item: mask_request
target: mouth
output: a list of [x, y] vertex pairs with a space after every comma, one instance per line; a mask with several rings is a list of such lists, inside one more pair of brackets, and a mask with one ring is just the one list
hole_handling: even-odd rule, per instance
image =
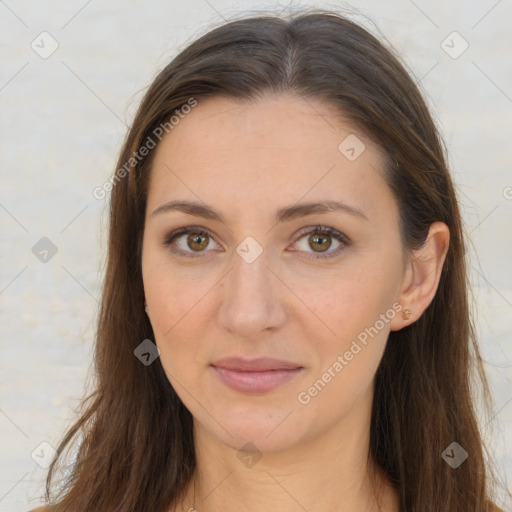
[[271, 391], [288, 382], [304, 371], [304, 367], [294, 363], [270, 358], [262, 358], [251, 360], [239, 358], [229, 358], [217, 362], [211, 365], [217, 375], [223, 383], [232, 389], [240, 392], [251, 393], [265, 393]]

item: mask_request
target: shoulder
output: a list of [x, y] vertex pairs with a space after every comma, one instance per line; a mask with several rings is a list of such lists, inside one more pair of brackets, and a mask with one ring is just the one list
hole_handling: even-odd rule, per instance
[[30, 510], [29, 512], [47, 512], [49, 510], [48, 507], [38, 507], [38, 508]]

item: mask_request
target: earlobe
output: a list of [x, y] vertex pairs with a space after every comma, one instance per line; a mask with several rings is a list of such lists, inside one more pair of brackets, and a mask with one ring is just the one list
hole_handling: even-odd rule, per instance
[[[437, 290], [449, 246], [450, 235], [448, 226], [440, 221], [431, 224], [427, 238], [423, 246], [412, 253], [409, 259], [398, 301], [403, 307], [402, 316], [396, 316], [391, 323], [391, 330], [399, 330], [417, 320], [423, 313], [433, 299]], [[409, 314], [404, 314], [405, 310]]]

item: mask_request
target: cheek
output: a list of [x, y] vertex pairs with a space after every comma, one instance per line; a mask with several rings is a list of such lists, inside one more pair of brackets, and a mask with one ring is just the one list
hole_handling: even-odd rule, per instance
[[[295, 280], [294, 292], [299, 296], [304, 298], [304, 302], [312, 312], [308, 317], [310, 323], [316, 322], [321, 330], [323, 339], [327, 341], [329, 346], [336, 345], [341, 349], [347, 341], [354, 338], [366, 328], [372, 327], [392, 306], [395, 297], [397, 285], [396, 281], [395, 270], [391, 268], [383, 269], [377, 261], [374, 265], [369, 264], [347, 267], [342, 270], [321, 276], [317, 275], [314, 280]], [[384, 328], [379, 321], [378, 331]]]
[[[156, 291], [155, 298], [152, 302], [151, 321], [157, 341], [166, 346], [176, 345], [176, 349], [189, 347], [198, 342], [198, 333], [205, 333], [206, 313], [204, 309], [205, 302], [200, 299], [206, 292], [198, 294], [199, 290], [183, 292], [173, 286], [172, 291], [163, 289], [162, 283], [158, 283], [160, 291]], [[173, 340], [180, 340], [179, 343]]]
[[208, 273], [200, 266], [193, 268], [182, 268], [164, 261], [158, 260], [150, 254], [144, 263], [143, 268], [144, 293], [150, 309], [150, 317], [155, 336], [172, 338], [178, 331], [186, 336], [187, 329], [196, 329], [198, 317], [196, 312], [215, 284], [215, 280], [212, 280], [212, 272]]
[[316, 310], [318, 315], [329, 329], [319, 326], [319, 322], [311, 315], [303, 326], [303, 331], [308, 334], [311, 340], [310, 347], [317, 359], [297, 396], [299, 403], [309, 405], [316, 415], [337, 421], [355, 408], [368, 393], [384, 351], [390, 330], [390, 324], [395, 312], [382, 294], [374, 287], [370, 294], [366, 289], [364, 280], [343, 280], [328, 294], [323, 294], [316, 297]]
[[[390, 329], [390, 324], [396, 314], [394, 305], [399, 268], [391, 264], [384, 265], [384, 255], [380, 258], [358, 258], [358, 265], [347, 265], [343, 270], [324, 279], [317, 279], [313, 287], [309, 282], [297, 290], [302, 297], [307, 297], [307, 302], [313, 314], [307, 314], [303, 319], [302, 329], [312, 341], [310, 345], [318, 357], [318, 367], [313, 377], [321, 380], [319, 387], [325, 382], [333, 382], [329, 387], [338, 389], [339, 394], [350, 397], [369, 384], [377, 368], [385, 348]], [[387, 263], [394, 261], [394, 256], [390, 257]]]
[[207, 279], [198, 269], [193, 272], [177, 271], [176, 267], [165, 263], [151, 265], [149, 257], [143, 271], [145, 295], [150, 309], [150, 319], [156, 343], [160, 351], [160, 360], [169, 380], [179, 394], [181, 385], [189, 387], [197, 380], [200, 372], [206, 364], [204, 351], [201, 350], [201, 341], [207, 332], [209, 321], [208, 303], [215, 282]]

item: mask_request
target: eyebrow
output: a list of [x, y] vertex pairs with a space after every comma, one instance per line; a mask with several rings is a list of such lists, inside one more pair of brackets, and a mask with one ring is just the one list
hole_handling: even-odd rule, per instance
[[[360, 209], [340, 201], [324, 201], [322, 202], [313, 202], [301, 203], [281, 208], [275, 212], [275, 220], [281, 223], [312, 214], [319, 214], [340, 211], [348, 214], [368, 221], [368, 217]], [[153, 217], [159, 214], [167, 213], [173, 211], [178, 211], [195, 216], [226, 223], [223, 215], [212, 207], [208, 205], [192, 201], [184, 200], [177, 200], [165, 203], [155, 209], [151, 215]]]

